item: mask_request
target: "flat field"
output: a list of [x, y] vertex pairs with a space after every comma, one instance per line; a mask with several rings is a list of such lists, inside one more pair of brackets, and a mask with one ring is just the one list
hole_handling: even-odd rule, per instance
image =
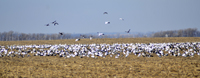
[[[146, 77], [146, 78], [153, 77], [153, 78], [174, 77], [182, 78], [189, 77], [195, 77], [200, 78], [200, 56], [195, 55], [194, 57], [176, 57], [172, 56], [162, 57], [138, 57], [134, 55], [129, 55], [127, 58], [123, 57], [118, 58], [110, 57], [102, 58], [100, 57], [96, 59], [92, 58], [83, 57], [83, 58], [76, 57], [72, 58], [61, 58], [58, 56], [43, 57], [41, 56], [34, 56], [21, 58], [15, 57], [1, 57], [0, 60], [0, 77], [2, 78], [11, 77], [25, 77], [29, 78], [34, 77], [55, 78], [59, 77], [64, 78], [78, 77], [85, 78], [125, 78]], [[42, 44], [80, 44], [103, 43], [111, 44], [116, 43], [153, 43], [184, 42], [200, 42], [200, 38], [198, 37], [179, 37], [175, 38], [130, 38], [108, 39], [95, 39], [91, 40], [87, 39], [82, 39], [76, 43], [74, 39], [64, 40], [48, 40], [28, 41], [0, 41], [0, 45], [19, 45]]]
[[88, 44], [97, 43], [95, 44], [102, 43], [110, 44], [117, 43], [161, 43], [176, 42], [200, 42], [200, 37], [170, 37], [166, 38], [160, 37], [162, 38], [117, 38], [113, 39], [109, 38], [97, 39], [88, 40], [90, 39], [81, 39], [81, 40], [76, 42], [75, 39], [71, 39], [59, 40], [38, 40], [30, 41], [32, 40], [28, 41], [0, 41], [0, 45], [5, 45], [3, 46], [10, 45], [23, 45], [38, 44]]

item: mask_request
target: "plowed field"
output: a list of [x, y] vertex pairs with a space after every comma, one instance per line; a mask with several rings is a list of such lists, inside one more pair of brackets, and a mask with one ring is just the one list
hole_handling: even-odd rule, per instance
[[[86, 57], [81, 58], [77, 57], [73, 58], [61, 58], [58, 56], [49, 56], [51, 57], [34, 56], [21, 58], [15, 57], [4, 57], [0, 58], [0, 77], [2, 78], [11, 77], [16, 77], [16, 78], [20, 77], [24, 78], [25, 77], [29, 78], [34, 77], [54, 78], [58, 77], [65, 78], [77, 77], [86, 78], [124, 78], [145, 77], [147, 78], [152, 77], [156, 78], [171, 77], [185, 78], [186, 77], [195, 77], [199, 78], [200, 76], [200, 56], [195, 55], [194, 57], [176, 57], [172, 56], [162, 57], [138, 57], [132, 54], [132, 55], [128, 56], [127, 58], [123, 57], [118, 58], [110, 57], [103, 58], [99, 57], [95, 59]], [[36, 44], [75, 44], [79, 43], [82, 44], [101, 43], [105, 43], [109, 44], [116, 43], [153, 43], [176, 42], [200, 42], [200, 38], [198, 37], [190, 37], [186, 38], [180, 37], [182, 38], [137, 38], [115, 39], [95, 39], [91, 40], [87, 39], [84, 39], [78, 42], [75, 42], [75, 40], [52, 40], [42, 41], [44, 40], [36, 41], [0, 41], [0, 45], [11, 45], [16, 44], [14, 45]]]

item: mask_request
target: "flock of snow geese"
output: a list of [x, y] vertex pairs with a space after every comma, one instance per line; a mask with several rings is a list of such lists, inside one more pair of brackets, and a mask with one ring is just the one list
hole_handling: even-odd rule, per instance
[[[133, 55], [139, 57], [165, 57], [169, 56], [178, 57], [189, 57], [200, 56], [200, 42], [187, 42], [183, 43], [149, 43], [148, 44], [142, 43], [120, 43], [108, 44], [104, 43], [100, 44], [59, 44], [51, 45], [47, 44], [39, 45], [13, 45], [1, 46], [0, 44], [0, 57], [16, 57], [20, 58], [38, 56], [58, 56], [62, 58], [70, 58], [74, 57], [87, 58], [96, 58], [94, 59], [100, 58], [104, 58], [108, 57], [117, 58], [126, 57], [124, 58], [130, 57], [132, 57], [128, 55]], [[58, 22], [54, 21], [53, 22], [46, 24], [46, 26], [50, 26], [50, 24], [53, 24], [54, 26], [59, 25]], [[102, 36], [106, 34], [99, 32], [98, 33], [97, 31], [98, 36]], [[111, 23], [110, 21], [106, 21], [105, 24], [109, 24]], [[85, 36], [84, 35], [80, 35], [80, 37], [85, 38]], [[123, 17], [118, 19], [124, 21]], [[124, 32], [129, 33], [130, 33], [130, 29], [127, 31]], [[79, 38], [74, 41], [78, 41], [81, 39]], [[104, 12], [103, 14], [108, 14], [108, 12]], [[63, 33], [59, 32], [60, 35], [63, 35]], [[90, 36], [90, 40], [92, 40], [92, 36]]]
[[[50, 24], [53, 24], [54, 26], [59, 25], [56, 21], [56, 20], [50, 23], [46, 24], [46, 26], [50, 26]], [[98, 33], [97, 31], [98, 36], [102, 36], [106, 34], [99, 32]], [[106, 21], [105, 24], [110, 24], [110, 21]], [[81, 39], [79, 38], [78, 38], [74, 41], [79, 41]], [[124, 31], [127, 33], [131, 32], [130, 31], [130, 28], [128, 31]], [[102, 13], [106, 15], [109, 13], [107, 12]], [[124, 21], [124, 19], [122, 18], [120, 18], [118, 19]], [[58, 33], [61, 35], [63, 35], [63, 33], [61, 32]], [[92, 40], [92, 37], [94, 36], [90, 36], [90, 40]], [[81, 35], [80, 36], [81, 38], [85, 38]]]
[[[189, 57], [200, 56], [200, 42], [188, 42], [184, 43], [147, 43], [149, 44], [141, 43], [123, 43], [105, 44], [106, 43], [98, 44], [59, 44], [51, 45], [47, 44], [39, 45], [14, 45], [0, 46], [0, 56], [1, 58], [6, 57], [12, 57], [25, 58], [37, 56], [43, 57], [41, 56], [54, 56], [64, 58], [71, 58], [75, 57], [86, 58], [96, 58], [94, 59], [100, 58], [104, 58], [108, 57], [115, 58], [124, 58], [136, 56], [137, 57], [149, 57], [147, 58], [156, 57], [165, 57], [169, 56], [174, 57]], [[129, 55], [133, 55], [134, 56], [129, 56]]]

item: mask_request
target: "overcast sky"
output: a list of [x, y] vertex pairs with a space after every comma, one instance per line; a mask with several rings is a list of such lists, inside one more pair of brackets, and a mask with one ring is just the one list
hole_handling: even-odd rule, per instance
[[[83, 33], [106, 32], [123, 32], [131, 28], [131, 32], [144, 32], [159, 31], [174, 30], [190, 28], [196, 28], [200, 31], [200, 0], [0, 0], [0, 32], [9, 31], [13, 31], [25, 33], [56, 33], [60, 32], [71, 33]], [[51, 24], [48, 27], [44, 25], [52, 22], [56, 20], [60, 24], [56, 26]], [[110, 24], [105, 25], [105, 21], [110, 21]], [[102, 14], [105, 12], [109, 13], [106, 15]], [[120, 18], [124, 18], [124, 21], [118, 19]]]

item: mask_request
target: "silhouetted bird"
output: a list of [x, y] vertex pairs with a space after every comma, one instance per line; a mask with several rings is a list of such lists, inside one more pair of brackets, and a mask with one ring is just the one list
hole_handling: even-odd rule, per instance
[[52, 22], [52, 24], [57, 23], [56, 20]]
[[58, 22], [54, 23], [54, 27], [56, 25], [60, 25], [57, 23]]
[[59, 25], [56, 21], [56, 20], [51, 23], [54, 24], [55, 27], [55, 25]]
[[63, 33], [59, 32], [60, 35], [63, 35]]
[[80, 33], [80, 37], [85, 38], [85, 35], [81, 35]]
[[46, 24], [46, 26], [49, 26], [49, 24]]
[[109, 14], [106, 12], [102, 13], [105, 14]]
[[130, 32], [130, 28], [128, 31], [124, 31], [127, 33], [128, 33]]

